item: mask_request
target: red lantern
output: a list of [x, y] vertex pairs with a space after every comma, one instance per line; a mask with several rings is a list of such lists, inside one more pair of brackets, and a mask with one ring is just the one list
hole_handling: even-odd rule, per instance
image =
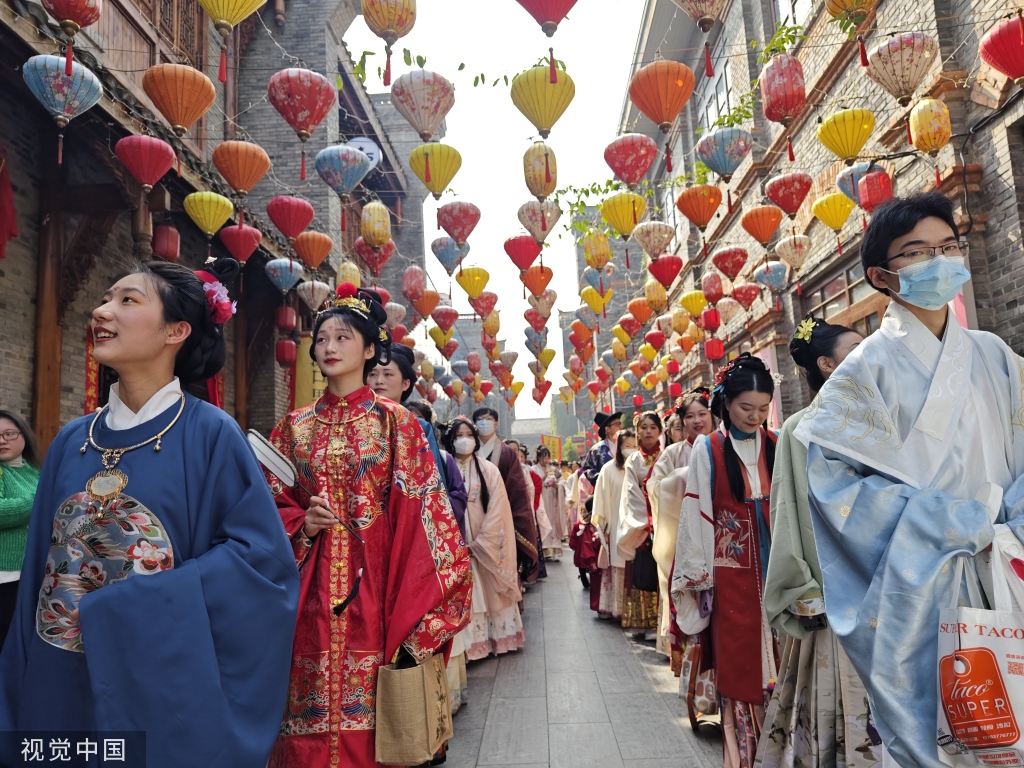
[[155, 227], [154, 230], [152, 244], [154, 254], [160, 258], [169, 261], [177, 261], [180, 255], [180, 234], [176, 228], [170, 225], [163, 224]]
[[611, 412], [611, 406], [609, 405], [604, 405], [602, 409], [604, 413], [610, 414]]
[[707, 308], [701, 313], [699, 325], [706, 332], [712, 333], [720, 327], [721, 323], [720, 313], [715, 308]]
[[494, 382], [490, 380], [485, 380], [481, 382], [480, 390], [485, 396], [489, 396], [492, 391], [494, 386]]
[[141, 185], [144, 191], [148, 193], [164, 174], [171, 169], [175, 161], [175, 153], [171, 146], [165, 142], [152, 136], [134, 135], [120, 139], [115, 146], [114, 151], [120, 161]]
[[290, 333], [295, 330], [297, 323], [297, 314], [295, 309], [290, 306], [284, 305], [277, 308], [275, 316], [276, 325], [279, 330], [284, 333]]
[[445, 204], [439, 208], [437, 214], [438, 224], [455, 242], [458, 247], [462, 248], [479, 221], [481, 214], [479, 208], [471, 203], [458, 201]]
[[498, 298], [497, 294], [485, 290], [475, 299], [469, 299], [470, 305], [481, 319], [486, 319], [495, 308]]
[[660, 350], [665, 342], [665, 334], [660, 330], [654, 329], [645, 334], [644, 340], [656, 350]]
[[391, 301], [391, 293], [386, 289], [378, 285], [372, 285], [367, 287], [367, 290], [376, 292], [379, 296], [381, 301], [382, 307]]
[[408, 332], [407, 326], [398, 323], [392, 331], [392, 340], [397, 343], [402, 343]]
[[541, 252], [541, 247], [531, 235], [524, 234], [505, 240], [504, 249], [514, 264], [522, 271], [528, 270]]
[[621, 136], [607, 146], [604, 152], [604, 158], [617, 177], [633, 191], [647, 173], [659, 154], [658, 146], [654, 140], [642, 134], [632, 133]]
[[552, 37], [556, 30], [558, 25], [565, 17], [578, 0], [517, 0], [541, 26], [542, 30], [548, 37]]
[[858, 192], [862, 209], [870, 214], [874, 211], [877, 206], [893, 197], [893, 192], [891, 180], [888, 174], [880, 168], [876, 168], [863, 175], [858, 182]]
[[598, 366], [595, 370], [595, 375], [602, 384], [606, 383], [609, 379], [609, 375], [608, 371]]
[[663, 286], [667, 289], [670, 287], [681, 270], [683, 265], [682, 260], [679, 256], [671, 255], [664, 255], [649, 263], [648, 268], [649, 272]]
[[638, 393], [632, 396], [632, 402], [634, 407], [638, 408], [642, 406], [643, 400], [643, 396]]
[[[804, 75], [801, 63], [795, 56], [781, 53], [773, 56], [763, 68], [759, 81], [765, 118], [770, 121], [779, 123], [788, 128], [792, 122], [806, 107], [806, 95]], [[787, 137], [788, 160], [795, 160], [791, 140]]]
[[268, 81], [268, 100], [295, 131], [303, 146], [300, 178], [304, 181], [306, 177], [305, 150], [305, 143], [311, 136], [315, 129], [330, 112], [336, 101], [335, 89], [329, 80], [321, 74], [306, 69], [290, 68], [275, 73]]
[[1002, 20], [984, 35], [979, 46], [979, 54], [982, 60], [1001, 73], [1013, 80], [1019, 85], [1024, 84], [1024, 19], [1019, 15]]
[[680, 369], [679, 364], [676, 360], [672, 359], [667, 362], [666, 367], [668, 374], [673, 376], [678, 374]]
[[[544, 318], [536, 308], [531, 307], [524, 312], [524, 318], [533, 330], [540, 334], [547, 325], [547, 318]], [[586, 342], [581, 342], [578, 344], [574, 344], [574, 347], [579, 347]], [[575, 335], [570, 332], [570, 343]], [[580, 340], [576, 337], [577, 342]]]
[[783, 210], [793, 220], [812, 187], [813, 179], [809, 174], [801, 172], [793, 172], [774, 177], [765, 184], [765, 194], [769, 200]]
[[618, 324], [627, 334], [632, 339], [639, 332], [642, 326], [642, 322], [640, 321], [631, 314], [626, 314], [619, 318]]
[[295, 364], [297, 355], [297, 345], [292, 339], [281, 339], [276, 344], [275, 353], [275, 357], [278, 364], [285, 368], [289, 368]]
[[596, 380], [592, 380], [587, 382], [587, 386], [590, 392], [596, 396], [600, 393], [601, 389], [601, 382]]
[[66, 50], [65, 76], [72, 76], [73, 47], [72, 42], [75, 34], [82, 28], [92, 25], [100, 18], [103, 3], [99, 0], [42, 0], [43, 6], [58, 22], [69, 41]]
[[218, 233], [219, 237], [236, 260], [243, 263], [252, 255], [258, 247], [262, 238], [262, 233], [256, 228], [240, 224], [222, 228]]
[[[682, 385], [675, 382], [669, 383], [669, 393], [670, 397], [674, 399], [682, 396]], [[676, 368], [678, 369], [678, 364], [676, 364]]]
[[447, 307], [438, 307], [432, 312], [431, 317], [445, 334], [453, 327], [459, 316], [458, 310], [449, 306]]
[[396, 251], [396, 246], [393, 240], [389, 240], [379, 250], [375, 250], [365, 243], [364, 238], [360, 237], [355, 241], [354, 249], [357, 256], [368, 266], [375, 277], [379, 277], [382, 269], [394, 254]]
[[716, 251], [712, 256], [712, 263], [727, 277], [731, 280], [735, 280], [744, 266], [748, 258], [748, 253], [745, 249], [738, 247], [728, 247]]
[[315, 214], [313, 207], [310, 203], [302, 199], [291, 196], [280, 195], [273, 198], [267, 205], [267, 214], [279, 231], [291, 242], [309, 226], [313, 219]]
[[714, 362], [721, 359], [724, 355], [724, 344], [722, 340], [717, 338], [711, 338], [704, 342], [704, 353], [707, 360]]
[[742, 306], [744, 310], [749, 310], [755, 301], [761, 295], [761, 286], [756, 283], [746, 282], [734, 285], [731, 297], [735, 300]]
[[701, 280], [701, 289], [708, 304], [713, 305], [723, 298], [724, 294], [723, 284], [721, 278], [716, 272], [708, 271], [703, 276]]

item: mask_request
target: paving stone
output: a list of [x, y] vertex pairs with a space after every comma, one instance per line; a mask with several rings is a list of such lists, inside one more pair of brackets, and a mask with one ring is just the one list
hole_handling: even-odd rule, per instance
[[507, 698], [542, 697], [546, 695], [544, 656], [529, 655], [516, 653], [500, 656], [498, 662], [498, 671], [495, 677], [495, 689], [496, 695]]
[[491, 704], [478, 759], [478, 765], [508, 765], [538, 763], [548, 763], [548, 730], [546, 701], [544, 697], [529, 698], [492, 698]]
[[622, 768], [623, 764], [614, 734], [606, 725], [586, 723], [554, 724], [549, 727], [550, 768]]
[[570, 723], [610, 723], [596, 674], [592, 672], [549, 672], [547, 676], [547, 688], [548, 722], [553, 724]]

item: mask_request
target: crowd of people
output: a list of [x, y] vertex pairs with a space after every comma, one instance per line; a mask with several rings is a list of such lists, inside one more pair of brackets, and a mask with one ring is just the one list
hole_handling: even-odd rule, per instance
[[[598, 441], [577, 464], [498, 436], [498, 413], [487, 407], [439, 424], [428, 402], [411, 400], [417, 378], [412, 350], [392, 343], [378, 295], [344, 283], [314, 321], [310, 354], [328, 381], [322, 397], [282, 418], [267, 440], [243, 433], [225, 413], [187, 393], [219, 370], [225, 359], [223, 287], [238, 265], [223, 259], [196, 273], [174, 263], [144, 263], [111, 286], [92, 315], [95, 358], [118, 373], [105, 407], [65, 426], [42, 459], [28, 424], [15, 412], [0, 409], [0, 659], [0, 766], [25, 756], [24, 733], [144, 733], [149, 766], [374, 766], [399, 746], [380, 741], [409, 710], [396, 685], [421, 669], [441, 671], [418, 676], [428, 752], [407, 765], [443, 763], [454, 712], [467, 702], [467, 664], [526, 647], [522, 597], [568, 549], [596, 621], [613, 622], [662, 653], [677, 676], [693, 729], [720, 728], [725, 766], [933, 766], [1005, 759], [964, 710], [946, 706], [938, 649], [941, 609], [1020, 610], [992, 592], [1009, 578], [1012, 592], [1024, 594], [1007, 551], [1024, 539], [1024, 362], [993, 334], [963, 329], [949, 305], [969, 276], [950, 204], [941, 196], [923, 194], [879, 206], [860, 246], [867, 280], [891, 299], [880, 329], [869, 337], [810, 315], [799, 324], [788, 348], [814, 399], [776, 430], [770, 428], [779, 379], [757, 355], [739, 354], [664, 412], [597, 412]], [[969, 678], [964, 630], [958, 630], [955, 675]]]

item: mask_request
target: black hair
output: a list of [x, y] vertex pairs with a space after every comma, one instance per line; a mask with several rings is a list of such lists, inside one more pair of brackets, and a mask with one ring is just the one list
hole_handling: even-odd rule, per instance
[[33, 431], [26, 420], [16, 412], [0, 408], [0, 419], [5, 419], [11, 421], [22, 435], [25, 445], [21, 455], [23, 461], [35, 468], [40, 470], [42, 457], [39, 451], [38, 443]]
[[681, 416], [679, 412], [673, 411], [665, 421], [665, 428], [664, 432], [665, 436], [665, 445], [667, 447], [673, 444], [671, 433], [674, 426], [678, 424], [681, 430], [683, 429], [683, 425]]
[[795, 363], [804, 371], [808, 384], [814, 392], [820, 391], [826, 380], [817, 363], [818, 358], [823, 356], [833, 358], [835, 350], [840, 338], [847, 333], [858, 333], [849, 327], [830, 324], [821, 319], [808, 314], [806, 319], [814, 322], [809, 341], [794, 336], [789, 345], [790, 353]]
[[664, 431], [664, 426], [661, 418], [657, 412], [652, 410], [645, 411], [635, 414], [634, 419], [634, 426], [638, 429], [641, 423], [646, 419], [653, 421], [660, 431]]
[[[368, 315], [352, 307], [332, 305], [317, 315], [312, 331], [312, 343], [309, 350], [310, 357], [315, 361], [316, 340], [320, 329], [325, 321], [331, 318], [337, 318], [359, 334], [364, 340], [364, 349], [373, 346], [375, 355], [364, 362], [363, 379], [364, 384], [371, 370], [378, 365], [386, 365], [391, 362], [392, 344], [391, 336], [385, 325], [387, 318], [387, 314], [381, 303], [379, 294], [374, 291], [364, 290], [357, 290], [355, 297], [363, 300], [370, 311]], [[340, 293], [352, 288], [351, 284], [343, 284], [337, 288]]]
[[889, 296], [889, 290], [875, 286], [867, 276], [869, 267], [881, 267], [889, 259], [888, 250], [892, 241], [911, 232], [921, 220], [931, 217], [939, 218], [950, 227], [954, 237], [959, 237], [959, 231], [954, 218], [952, 203], [947, 197], [937, 192], [931, 192], [900, 198], [892, 198], [878, 206], [871, 215], [871, 219], [863, 236], [860, 253], [866, 280], [881, 293]]
[[468, 426], [471, 431], [475, 444], [472, 459], [480, 480], [481, 503], [485, 514], [489, 505], [490, 496], [477, 453], [481, 447], [481, 443], [478, 431], [473, 422], [461, 415], [447, 425], [442, 436], [442, 445], [451, 455], [456, 455], [454, 444], [459, 426], [464, 425]]
[[472, 418], [474, 422], [485, 416], [492, 416], [496, 422], [499, 421], [499, 415], [495, 409], [487, 407], [483, 407], [476, 409], [473, 413]]
[[636, 439], [636, 434], [633, 429], [623, 428], [616, 434], [616, 451], [614, 460], [616, 467], [620, 469], [624, 468], [625, 457], [622, 451], [622, 445], [625, 440], [631, 438]]
[[408, 347], [402, 344], [392, 345], [391, 352], [391, 361], [396, 364], [404, 381], [409, 381], [409, 387], [403, 387], [400, 402], [405, 403], [412, 393], [417, 378], [414, 367], [415, 363], [415, 359], [413, 351]]
[[535, 456], [538, 463], [542, 457], [546, 456], [550, 457], [551, 454], [549, 449], [544, 445], [537, 447]]
[[[726, 438], [724, 442], [724, 457], [729, 486], [736, 500], [743, 502], [745, 497], [745, 488], [739, 459], [732, 444], [732, 438], [729, 430], [731, 423], [727, 408], [727, 403], [745, 392], [751, 391], [774, 395], [775, 385], [771, 373], [762, 360], [745, 352], [726, 366], [719, 375], [724, 375], [719, 386], [715, 388], [711, 405], [712, 413], [720, 419], [726, 428]], [[770, 479], [772, 474], [775, 454], [775, 445], [770, 439], [766, 439], [762, 446]]]
[[429, 424], [433, 424], [435, 417], [432, 409], [428, 402], [420, 400], [405, 403], [405, 407], [411, 411], [415, 412]]

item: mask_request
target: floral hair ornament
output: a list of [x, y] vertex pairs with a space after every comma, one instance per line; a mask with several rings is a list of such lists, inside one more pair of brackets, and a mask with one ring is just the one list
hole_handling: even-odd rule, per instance
[[816, 326], [816, 319], [810, 316], [805, 318], [798, 327], [794, 337], [806, 343], [810, 343], [813, 332]]
[[197, 270], [195, 274], [202, 280], [209, 311], [215, 324], [223, 326], [236, 312], [236, 302], [231, 301], [226, 287], [220, 282], [216, 276], [204, 270]]

